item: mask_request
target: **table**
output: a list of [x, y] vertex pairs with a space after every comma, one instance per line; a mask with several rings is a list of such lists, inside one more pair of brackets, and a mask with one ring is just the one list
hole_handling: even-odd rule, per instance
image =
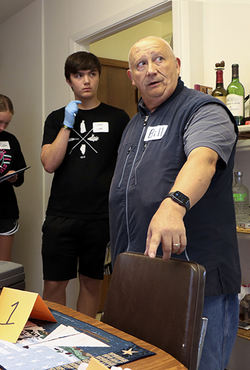
[[81, 313], [65, 306], [55, 303], [47, 301], [44, 301], [48, 307], [64, 314], [82, 321], [94, 326], [119, 337], [127, 341], [130, 341], [148, 350], [152, 351], [156, 353], [155, 355], [134, 361], [120, 366], [124, 369], [129, 368], [132, 370], [187, 370], [187, 368], [183, 365], [176, 359], [164, 351], [150, 344], [128, 334], [106, 324]]

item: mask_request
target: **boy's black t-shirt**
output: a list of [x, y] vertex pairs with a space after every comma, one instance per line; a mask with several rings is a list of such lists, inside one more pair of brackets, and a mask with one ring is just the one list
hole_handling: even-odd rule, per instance
[[[74, 127], [71, 131], [66, 154], [62, 163], [56, 171], [55, 171], [47, 210], [47, 214], [58, 215], [71, 218], [91, 219], [108, 217], [108, 201], [109, 189], [115, 166], [118, 148], [123, 131], [129, 120], [127, 113], [123, 110], [102, 103], [97, 107], [90, 110], [83, 110], [79, 109], [76, 116]], [[54, 141], [60, 130], [64, 119], [64, 110], [66, 109], [62, 108], [51, 113], [46, 120], [42, 145], [50, 144]]]

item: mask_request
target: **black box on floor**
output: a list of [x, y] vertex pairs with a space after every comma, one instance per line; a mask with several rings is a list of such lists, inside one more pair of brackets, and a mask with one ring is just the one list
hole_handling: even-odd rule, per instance
[[0, 293], [2, 289], [1, 288], [6, 287], [23, 290], [25, 289], [25, 275], [23, 265], [16, 263], [8, 261], [0, 261]]

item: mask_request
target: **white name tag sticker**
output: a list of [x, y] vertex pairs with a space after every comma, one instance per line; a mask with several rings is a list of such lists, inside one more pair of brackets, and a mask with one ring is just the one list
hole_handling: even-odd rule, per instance
[[109, 122], [93, 122], [93, 132], [96, 133], [105, 132], [109, 132]]
[[10, 146], [8, 141], [0, 141], [0, 149], [10, 149]]
[[160, 125], [156, 126], [149, 126], [147, 129], [146, 135], [145, 136], [144, 141], [159, 140], [163, 137], [168, 127], [168, 125]]

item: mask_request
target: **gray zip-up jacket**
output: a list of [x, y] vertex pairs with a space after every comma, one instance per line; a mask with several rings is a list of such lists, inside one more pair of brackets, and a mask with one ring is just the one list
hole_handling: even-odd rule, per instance
[[[160, 106], [151, 114], [143, 105], [143, 100], [139, 104], [139, 112], [130, 122], [125, 130], [120, 144], [116, 168], [110, 190], [110, 219], [112, 258], [113, 263], [119, 253], [129, 250], [144, 253], [146, 244], [147, 230], [151, 219], [162, 201], [169, 192], [180, 170], [187, 159], [187, 155], [196, 147], [205, 146], [217, 151], [220, 157], [217, 165], [217, 169], [208, 190], [199, 202], [187, 212], [184, 219], [187, 235], [187, 243], [186, 253], [173, 257], [185, 259], [187, 255], [192, 260], [201, 264], [207, 269], [206, 282], [206, 295], [237, 294], [240, 289], [240, 268], [236, 232], [234, 208], [232, 193], [232, 178], [236, 141], [238, 131], [233, 117], [225, 105], [215, 98], [184, 86], [183, 82], [179, 79], [177, 87], [171, 97]], [[224, 116], [225, 127], [217, 121], [214, 125], [210, 122], [208, 128], [214, 135], [204, 133], [199, 127], [199, 122], [191, 129], [197, 134], [187, 137], [190, 123], [200, 109], [206, 106], [210, 110], [220, 110]], [[161, 245], [156, 253], [162, 255]], [[200, 129], [202, 134], [198, 134]]]

